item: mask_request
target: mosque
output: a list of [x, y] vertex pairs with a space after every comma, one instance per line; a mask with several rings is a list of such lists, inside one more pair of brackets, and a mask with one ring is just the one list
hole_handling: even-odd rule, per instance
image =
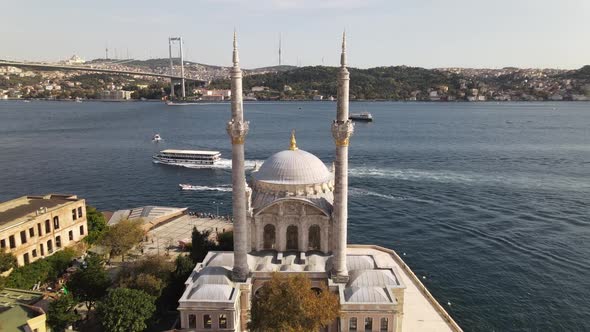
[[290, 274], [303, 273], [311, 280], [314, 287], [324, 286], [339, 296], [341, 309], [340, 317], [322, 331], [335, 331], [463, 331], [423, 285], [419, 279], [393, 250], [373, 245], [351, 245], [347, 244], [348, 150], [354, 124], [348, 119], [349, 97], [349, 73], [347, 69], [346, 40], [343, 34], [341, 60], [338, 75], [338, 93], [336, 119], [330, 124], [336, 152], [332, 171], [316, 156], [298, 148], [294, 131], [288, 149], [274, 154], [252, 173], [250, 181], [246, 180], [244, 165], [244, 150], [249, 124], [244, 118], [242, 96], [242, 73], [240, 69], [236, 37], [234, 33], [233, 53], [231, 116], [226, 128], [232, 142], [232, 169], [234, 232], [234, 252], [209, 252], [202, 263], [198, 263], [185, 283], [186, 288], [179, 301], [180, 331], [245, 331], [252, 297], [274, 272]]

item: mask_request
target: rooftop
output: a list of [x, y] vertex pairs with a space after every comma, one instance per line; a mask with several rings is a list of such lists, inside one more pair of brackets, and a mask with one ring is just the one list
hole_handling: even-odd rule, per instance
[[43, 293], [16, 289], [9, 289], [7, 288], [0, 291], [0, 315], [1, 329], [8, 331], [21, 331], [22, 326], [26, 324], [28, 320], [38, 316], [44, 314], [43, 310], [39, 308], [30, 306], [43, 298]]
[[36, 216], [38, 211], [49, 212], [62, 206], [78, 200], [77, 196], [73, 195], [50, 194], [42, 196], [24, 196], [8, 201], [0, 203], [0, 227], [6, 226], [7, 227], [28, 220], [32, 217]]
[[167, 207], [159, 206], [146, 206], [140, 207], [115, 211], [107, 222], [108, 225], [113, 225], [118, 223], [122, 220], [130, 219], [128, 220], [141, 219], [144, 226], [148, 226], [150, 228], [161, 222], [172, 218], [182, 214], [188, 208]]

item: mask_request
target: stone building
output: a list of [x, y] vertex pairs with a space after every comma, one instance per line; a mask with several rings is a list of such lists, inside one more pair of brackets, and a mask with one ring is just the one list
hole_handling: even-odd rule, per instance
[[289, 274], [303, 273], [310, 279], [314, 288], [323, 286], [339, 296], [341, 308], [340, 317], [322, 331], [461, 331], [461, 329], [430, 294], [414, 274], [394, 251], [374, 245], [347, 245], [348, 148], [353, 126], [348, 117], [349, 75], [346, 65], [345, 38], [342, 44], [341, 65], [338, 76], [338, 93], [336, 119], [330, 124], [336, 151], [334, 165], [331, 170], [316, 156], [298, 148], [294, 131], [287, 149], [271, 156], [257, 169], [253, 171], [250, 181], [246, 182], [244, 167], [244, 146], [249, 127], [243, 116], [241, 71], [238, 62], [237, 44], [234, 36], [232, 79], [232, 117], [227, 127], [232, 143], [232, 190], [234, 225], [234, 252], [209, 252], [202, 263], [198, 263], [185, 283], [186, 288], [179, 301], [180, 323], [181, 331], [245, 331], [252, 298], [274, 272]]
[[19, 266], [33, 262], [40, 258], [46, 257], [63, 248], [76, 243], [86, 236], [88, 231], [85, 204], [85, 200], [73, 195], [48, 194], [44, 196], [25, 196], [8, 201], [0, 203], [0, 250], [6, 250], [14, 254]]

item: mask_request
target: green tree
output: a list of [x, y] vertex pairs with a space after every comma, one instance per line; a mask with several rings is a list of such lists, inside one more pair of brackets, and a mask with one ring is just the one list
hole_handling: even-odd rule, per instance
[[192, 237], [190, 256], [194, 263], [201, 262], [205, 257], [209, 251], [215, 248], [215, 243], [209, 239], [211, 234], [209, 230], [198, 231], [196, 227], [193, 228], [191, 239]]
[[118, 283], [120, 287], [142, 290], [151, 295], [157, 297], [161, 295], [162, 291], [167, 284], [174, 268], [173, 264], [167, 260], [162, 256], [148, 256], [143, 259], [132, 263], [125, 267], [120, 273]]
[[86, 205], [87, 216], [88, 230], [88, 235], [84, 239], [85, 242], [91, 245], [99, 241], [107, 229], [107, 223], [104, 216], [101, 212], [97, 211], [96, 208]]
[[118, 288], [110, 290], [104, 300], [98, 304], [98, 312], [103, 329], [107, 332], [140, 332], [147, 328], [146, 322], [152, 315], [155, 311], [154, 297], [153, 297], [142, 291], [133, 289], [123, 288]]
[[142, 228], [142, 221], [138, 219], [136, 220], [131, 220], [125, 219], [114, 225], [109, 227], [102, 237], [100, 243], [109, 249], [111, 256], [121, 256], [122, 261], [124, 261], [124, 257], [126, 253], [142, 240], [145, 233]]
[[292, 276], [284, 276], [278, 273], [274, 273], [270, 281], [264, 284], [253, 298], [251, 313], [251, 320], [248, 324], [248, 328], [252, 331], [272, 331], [313, 332], [317, 331], [322, 327], [332, 323], [339, 315], [339, 298], [324, 287], [318, 292], [312, 289], [311, 281], [303, 274]]
[[97, 301], [106, 295], [107, 290], [111, 283], [110, 279], [103, 267], [101, 259], [97, 256], [92, 255], [87, 258], [87, 266], [73, 274], [66, 287], [77, 301], [86, 303], [85, 304], [89, 312]]
[[233, 231], [225, 231], [227, 232], [219, 233], [217, 235], [217, 245], [216, 250], [229, 251], [233, 251]]
[[56, 280], [70, 265], [72, 260], [76, 256], [76, 252], [71, 248], [64, 248], [66, 249], [56, 252], [51, 256], [17, 268], [13, 270], [7, 280], [6, 285], [8, 287], [14, 288], [29, 289], [38, 282], [42, 282], [43, 283]]
[[16, 267], [17, 263], [16, 258], [13, 254], [8, 252], [4, 249], [0, 251], [0, 273], [2, 273], [11, 269], [12, 268]]
[[74, 311], [74, 307], [76, 306], [76, 303], [71, 295], [67, 294], [68, 295], [63, 295], [54, 301], [49, 304], [47, 321], [48, 325], [52, 328], [52, 330], [60, 332], [63, 331], [74, 322], [80, 318]]

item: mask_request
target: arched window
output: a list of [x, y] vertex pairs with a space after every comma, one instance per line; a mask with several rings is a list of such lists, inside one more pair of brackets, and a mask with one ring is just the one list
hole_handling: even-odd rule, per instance
[[289, 250], [298, 250], [298, 230], [297, 226], [292, 225], [287, 227], [287, 242], [286, 249]]
[[220, 314], [219, 317], [219, 328], [227, 328], [227, 316], [224, 314]]
[[365, 331], [367, 332], [372, 331], [373, 327], [373, 319], [370, 317], [366, 317], [365, 320]]
[[189, 314], [188, 317], [188, 328], [196, 328], [196, 315], [192, 314]]
[[268, 224], [264, 226], [263, 240], [263, 249], [275, 249], [276, 238], [275, 227], [275, 226], [271, 224]]
[[308, 238], [309, 242], [308, 246], [308, 250], [320, 250], [321, 248], [321, 241], [320, 226], [318, 225], [311, 225], [309, 229]]

